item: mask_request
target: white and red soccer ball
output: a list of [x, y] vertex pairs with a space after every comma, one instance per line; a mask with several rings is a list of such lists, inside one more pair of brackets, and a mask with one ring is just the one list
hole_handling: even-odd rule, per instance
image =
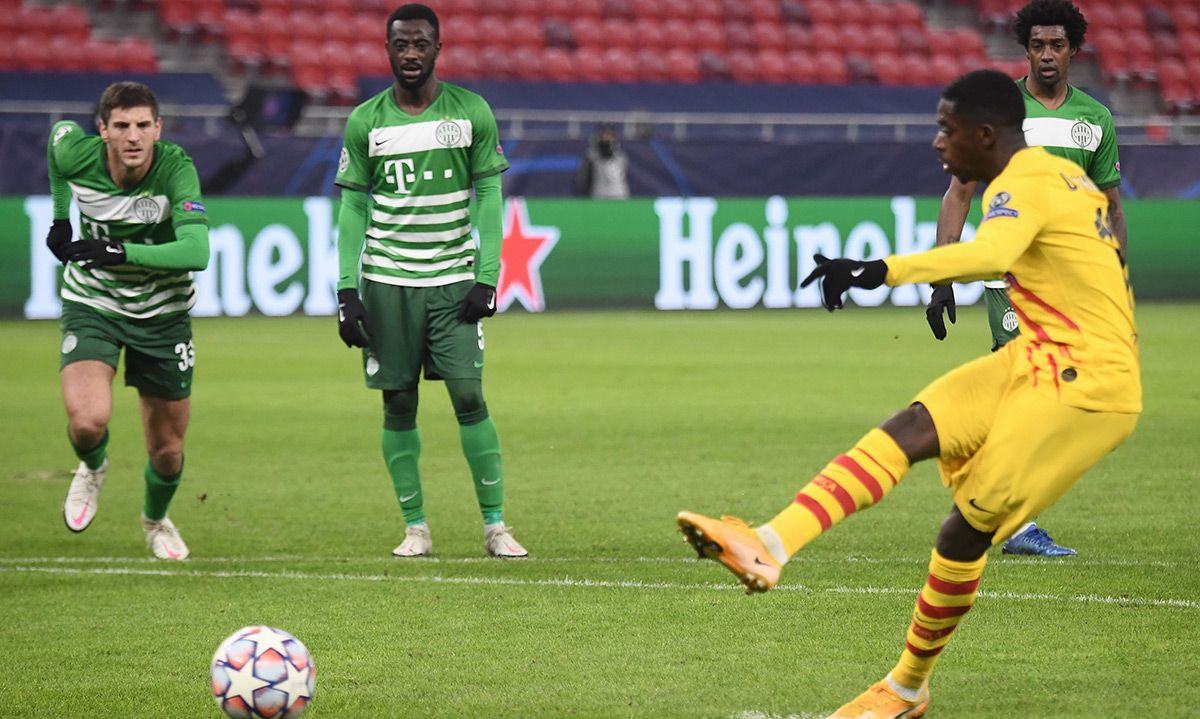
[[211, 664], [211, 689], [215, 702], [225, 714], [236, 719], [294, 719], [302, 715], [311, 701], [315, 687], [315, 670], [307, 648], [297, 639], [287, 632], [267, 626], [247, 626], [233, 633], [217, 649]]

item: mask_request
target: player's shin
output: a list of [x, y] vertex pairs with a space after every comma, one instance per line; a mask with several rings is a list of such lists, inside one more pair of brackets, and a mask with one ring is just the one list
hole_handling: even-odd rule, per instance
[[90, 448], [86, 449], [79, 447], [71, 437], [68, 430], [68, 438], [77, 457], [85, 463], [89, 469], [95, 470], [102, 466], [106, 457], [106, 451], [109, 441], [109, 433], [106, 428], [102, 437], [96, 445]]
[[968, 562], [952, 561], [941, 556], [935, 549], [932, 553], [927, 580], [919, 595], [900, 660], [888, 677], [903, 689], [917, 691], [927, 682], [939, 657], [959, 623], [973, 605], [979, 582], [987, 560], [986, 554], [976, 560]]
[[490, 417], [486, 417], [481, 421], [471, 424], [460, 424], [459, 429], [462, 448], [471, 470], [478, 502], [485, 524], [490, 525], [503, 522], [504, 478], [499, 437], [495, 425]]
[[155, 470], [151, 461], [147, 461], [144, 471], [145, 487], [143, 514], [147, 519], [154, 521], [160, 521], [166, 516], [169, 505], [178, 487], [182, 474], [182, 466], [177, 474], [166, 477]]
[[419, 461], [421, 446], [419, 432], [415, 427], [404, 430], [389, 429], [386, 425], [382, 432], [381, 447], [388, 471], [407, 526], [417, 525], [425, 522], [422, 488], [419, 471]]
[[765, 525], [758, 528], [757, 533], [777, 561], [783, 563], [813, 539], [854, 512], [874, 505], [893, 489], [910, 467], [909, 459], [893, 438], [877, 427], [867, 433], [853, 448], [835, 458], [807, 485], [798, 492], [793, 503]]

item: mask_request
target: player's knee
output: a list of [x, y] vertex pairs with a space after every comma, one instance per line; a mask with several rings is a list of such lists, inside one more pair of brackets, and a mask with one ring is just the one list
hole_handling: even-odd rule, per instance
[[182, 441], [177, 442], [167, 442], [151, 447], [148, 452], [150, 462], [156, 472], [162, 477], [172, 477], [179, 474], [182, 470], [183, 462], [183, 448]]
[[484, 420], [488, 417], [487, 407], [483, 397], [482, 384], [480, 380], [447, 380], [447, 386], [458, 424], [467, 425], [475, 424]]
[[407, 431], [415, 429], [418, 406], [418, 391], [414, 390], [387, 390], [383, 391], [384, 417], [384, 428], [393, 431]]
[[72, 442], [78, 447], [89, 448], [97, 446], [103, 439], [106, 431], [107, 423], [107, 418], [96, 413], [84, 412], [73, 412], [69, 418], [69, 431]]
[[942, 524], [938, 536], [936, 545], [938, 553], [944, 558], [954, 561], [975, 561], [984, 555], [991, 546], [993, 534], [980, 531], [968, 523], [956, 506]]
[[939, 456], [939, 444], [936, 429], [931, 416], [923, 404], [914, 403], [891, 417], [879, 427], [893, 438], [912, 463]]

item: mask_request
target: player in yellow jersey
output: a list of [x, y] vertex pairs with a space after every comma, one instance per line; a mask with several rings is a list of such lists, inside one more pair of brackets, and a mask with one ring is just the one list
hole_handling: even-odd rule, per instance
[[922, 717], [929, 701], [928, 680], [942, 650], [973, 603], [989, 550], [1061, 497], [1089, 469], [1131, 435], [1142, 406], [1132, 298], [1117, 241], [1109, 223], [1107, 199], [1078, 165], [1027, 145], [1021, 131], [1026, 109], [1018, 87], [1003, 73], [987, 70], [968, 73], [945, 89], [937, 111], [939, 129], [933, 145], [946, 169], [963, 181], [986, 181], [985, 214], [974, 241], [871, 262], [817, 257], [818, 266], [802, 285], [821, 279], [824, 306], [840, 309], [845, 290], [920, 282], [970, 281], [1005, 274], [1011, 288], [1011, 301], [1020, 318], [1021, 335], [996, 352], [956, 368], [918, 393], [911, 405], [866, 434], [853, 448], [835, 458], [771, 522], [754, 529], [734, 517], [715, 519], [687, 511], [678, 514], [677, 525], [701, 556], [720, 560], [751, 592], [771, 589], [789, 557], [846, 516], [880, 501], [918, 460], [937, 458], [943, 482], [952, 490], [955, 506], [941, 526], [898, 664], [888, 674], [830, 718], [891, 719]]

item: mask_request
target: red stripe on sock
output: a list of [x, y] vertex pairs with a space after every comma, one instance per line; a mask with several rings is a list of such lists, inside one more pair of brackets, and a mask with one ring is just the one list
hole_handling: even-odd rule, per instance
[[931, 588], [940, 593], [950, 595], [966, 595], [975, 592], [980, 582], [980, 578], [967, 582], [957, 583], [940, 579], [931, 574], [927, 578], [927, 583]]
[[923, 596], [918, 596], [917, 608], [920, 613], [932, 619], [941, 619], [964, 615], [970, 610], [971, 606], [953, 606], [943, 607], [933, 605], [927, 602]]
[[882, 488], [874, 478], [854, 460], [847, 455], [843, 454], [834, 459], [833, 463], [846, 469], [865, 486], [871, 495], [874, 502], [880, 501], [883, 496]]
[[893, 488], [898, 484], [898, 479], [892, 474], [888, 468], [883, 465], [870, 454], [861, 448], [857, 448], [859, 452], [860, 452], [870, 460], [884, 472], [890, 478]]
[[823, 507], [815, 500], [801, 492], [796, 495], [795, 501], [813, 514], [819, 523], [823, 532], [832, 526], [832, 519]]
[[921, 649], [906, 641], [905, 644], [908, 651], [915, 656], [924, 658], [934, 656], [940, 653], [946, 647], [942, 646], [931, 649]]
[[857, 506], [852, 496], [835, 480], [822, 474], [812, 481], [817, 485], [829, 492], [838, 502], [844, 510], [844, 514], [848, 516], [857, 510]]
[[951, 634], [956, 629], [957, 625], [938, 630], [933, 630], [926, 628], [915, 622], [913, 622], [910, 629], [916, 635], [926, 640], [932, 641]]

